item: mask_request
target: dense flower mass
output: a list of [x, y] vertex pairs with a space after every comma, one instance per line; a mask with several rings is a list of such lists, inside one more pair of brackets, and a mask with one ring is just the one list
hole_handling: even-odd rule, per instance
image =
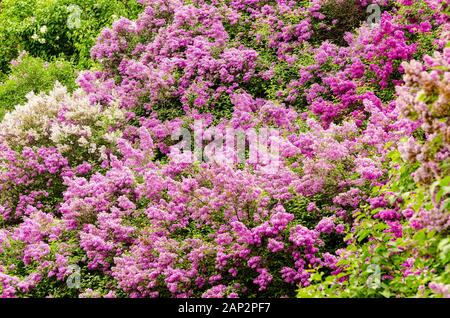
[[[71, 94], [58, 82], [49, 94], [28, 94], [28, 101], [7, 114], [0, 124], [0, 296], [9, 297], [255, 297], [333, 296], [344, 297], [449, 297], [450, 279], [450, 46], [450, 10], [445, 0], [377, 1], [327, 0], [297, 1], [243, 0], [140, 0], [143, 10], [135, 21], [122, 18], [101, 33], [90, 54], [100, 67], [82, 72], [77, 80], [80, 88]], [[230, 131], [237, 132], [231, 143], [245, 145], [245, 151], [224, 147], [217, 141]], [[375, 24], [366, 10], [371, 3], [381, 9]], [[336, 6], [346, 7], [337, 13]]]

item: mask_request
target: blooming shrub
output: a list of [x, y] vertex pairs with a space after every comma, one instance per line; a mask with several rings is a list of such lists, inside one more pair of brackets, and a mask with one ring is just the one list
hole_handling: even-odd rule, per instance
[[[402, 64], [405, 70], [404, 80], [405, 84], [397, 88], [398, 96], [395, 102], [400, 112], [400, 118], [406, 118], [416, 124], [413, 136], [399, 142], [398, 150], [392, 150], [388, 155], [390, 163], [389, 182], [378, 188], [374, 188], [370, 199], [353, 215], [358, 221], [353, 224], [354, 231], [345, 238], [351, 242], [346, 249], [338, 252], [342, 258], [337, 264], [339, 275], [322, 278], [322, 274], [319, 270], [313, 278], [317, 282], [306, 289], [299, 290], [299, 296], [324, 295], [355, 297], [368, 296], [449, 297], [449, 245], [448, 232], [450, 216], [448, 141], [449, 117], [449, 93], [448, 89], [450, 49], [446, 48], [443, 53], [436, 52], [433, 57], [426, 56], [423, 63], [416, 61]], [[373, 283], [367, 289], [366, 281]]]
[[[448, 297], [449, 136], [448, 123], [449, 76], [448, 5], [441, 1], [377, 1], [386, 7], [377, 26], [351, 21], [352, 30], [334, 20], [335, 15], [328, 1], [151, 1], [141, 1], [144, 9], [134, 21], [122, 18], [103, 30], [90, 54], [100, 67], [83, 72], [77, 79], [81, 89], [70, 93], [58, 83], [50, 93], [30, 94], [27, 102], [6, 115], [0, 126], [0, 292], [3, 297], [36, 296], [69, 297], [291, 297], [296, 296], [381, 297]], [[241, 132], [250, 149], [242, 154], [214, 142], [202, 148], [204, 142], [231, 129]], [[194, 131], [194, 145], [183, 139], [185, 148], [181, 151], [176, 141], [185, 130]], [[254, 144], [255, 134], [267, 131], [265, 147]], [[204, 156], [186, 160], [199, 144]], [[369, 4], [361, 0], [352, 7], [360, 13]], [[76, 288], [67, 283], [79, 276], [80, 282]], [[336, 30], [325, 40], [323, 30]]]
[[68, 93], [66, 88], [57, 83], [52, 91], [48, 94], [37, 94], [31, 93], [27, 96], [28, 100], [26, 104], [17, 106], [15, 110], [7, 114], [0, 124], [1, 130], [0, 137], [2, 141], [17, 150], [21, 150], [25, 147], [36, 147], [41, 146], [54, 147], [74, 165], [78, 164], [84, 161], [101, 162], [101, 153], [118, 139], [121, 135], [119, 128], [123, 127], [126, 121], [124, 112], [114, 106], [104, 110], [98, 105], [92, 105], [82, 91], [76, 91], [72, 95]]

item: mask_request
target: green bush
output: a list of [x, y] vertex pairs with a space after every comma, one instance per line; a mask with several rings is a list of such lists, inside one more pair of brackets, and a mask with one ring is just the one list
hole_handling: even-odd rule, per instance
[[0, 118], [1, 120], [6, 112], [13, 109], [17, 105], [26, 102], [26, 95], [33, 90], [35, 93], [46, 92], [53, 88], [55, 82], [58, 81], [67, 87], [69, 91], [73, 91], [76, 86], [75, 82], [76, 74], [73, 64], [62, 59], [56, 59], [51, 62], [46, 62], [40, 58], [31, 57], [26, 55], [18, 60], [16, 65], [12, 67], [11, 72], [7, 78], [0, 85]]
[[30, 53], [30, 55], [48, 60], [59, 57], [64, 57], [72, 62], [80, 68], [87, 68], [91, 66], [90, 55], [90, 49], [93, 45], [99, 33], [104, 27], [109, 25], [120, 16], [134, 18], [140, 10], [140, 5], [134, 0], [14, 0], [3, 0], [0, 4], [0, 72], [8, 73], [10, 66], [9, 62], [16, 57], [20, 51], [24, 50]]

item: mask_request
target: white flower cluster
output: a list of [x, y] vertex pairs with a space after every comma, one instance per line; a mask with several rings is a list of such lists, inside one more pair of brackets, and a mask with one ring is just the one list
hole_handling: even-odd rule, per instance
[[0, 124], [0, 141], [7, 143], [10, 147], [17, 148], [39, 146], [55, 147], [63, 154], [76, 152], [77, 150], [86, 151], [90, 154], [98, 153], [102, 145], [114, 143], [121, 135], [120, 130], [111, 128], [118, 127], [125, 122], [125, 113], [116, 106], [103, 109], [98, 105], [92, 105], [89, 100], [81, 91], [77, 91], [72, 94], [68, 93], [66, 88], [57, 82], [54, 89], [46, 95], [42, 93], [37, 95], [32, 92], [27, 95], [27, 103], [17, 106], [14, 111], [8, 113]]

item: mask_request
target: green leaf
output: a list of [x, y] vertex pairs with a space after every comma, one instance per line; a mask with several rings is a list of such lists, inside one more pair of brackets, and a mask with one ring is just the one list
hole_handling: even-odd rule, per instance
[[360, 242], [366, 238], [370, 235], [370, 230], [364, 230], [358, 233], [358, 237], [357, 241]]
[[427, 239], [426, 234], [424, 230], [420, 230], [420, 231], [416, 233], [413, 237], [414, 240], [422, 242], [426, 240]]
[[387, 289], [386, 289], [382, 291], [381, 294], [383, 296], [386, 298], [390, 298], [391, 296], [391, 292]]
[[445, 187], [450, 185], [450, 176], [446, 176], [448, 177], [445, 177], [439, 181], [439, 185], [443, 187]]

